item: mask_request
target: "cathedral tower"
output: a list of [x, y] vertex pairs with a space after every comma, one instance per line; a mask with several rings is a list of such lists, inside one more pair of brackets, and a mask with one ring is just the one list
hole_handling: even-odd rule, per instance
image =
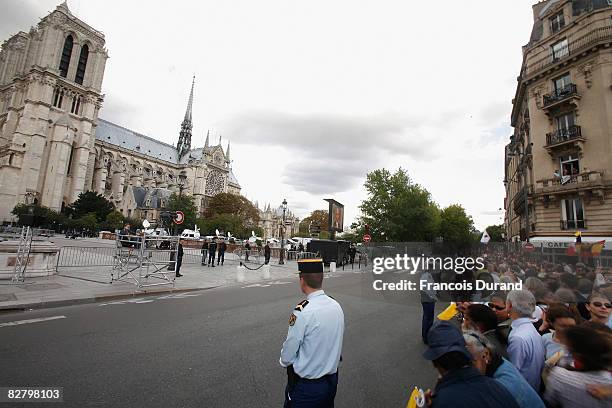
[[177, 149], [179, 158], [183, 156], [191, 150], [192, 124], [192, 114], [193, 94], [194, 90], [195, 76], [193, 78], [191, 90], [188, 103], [187, 108], [183, 122], [181, 124], [181, 129], [177, 145]]

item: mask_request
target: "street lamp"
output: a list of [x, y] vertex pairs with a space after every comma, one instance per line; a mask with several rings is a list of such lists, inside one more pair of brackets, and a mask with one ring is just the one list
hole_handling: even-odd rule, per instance
[[282, 203], [283, 215], [282, 221], [281, 236], [281, 245], [279, 259], [279, 265], [283, 265], [284, 263], [284, 248], [285, 226], [285, 221], [287, 206], [287, 202], [285, 198]]

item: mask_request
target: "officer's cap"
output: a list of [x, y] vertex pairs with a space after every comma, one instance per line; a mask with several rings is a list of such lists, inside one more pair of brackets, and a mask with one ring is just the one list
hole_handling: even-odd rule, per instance
[[319, 258], [314, 259], [306, 259], [298, 260], [298, 267], [299, 273], [323, 273], [323, 260]]

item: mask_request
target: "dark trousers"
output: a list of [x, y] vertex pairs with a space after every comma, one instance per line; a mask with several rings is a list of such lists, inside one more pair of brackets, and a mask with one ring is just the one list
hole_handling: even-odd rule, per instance
[[284, 408], [334, 408], [334, 401], [337, 389], [338, 379], [338, 373], [315, 380], [310, 380], [298, 379], [291, 388], [288, 384], [285, 391], [285, 397]]
[[179, 258], [176, 263], [176, 275], [179, 275], [180, 273], [180, 269], [182, 265], [182, 258]]
[[434, 321], [435, 302], [421, 302], [423, 311], [422, 318], [422, 334], [423, 342], [427, 343], [427, 335]]
[[217, 265], [221, 264], [221, 266], [224, 262], [224, 251], [219, 251], [218, 254]]
[[270, 259], [270, 255], [268, 254], [266, 254], [265, 257], [265, 264], [269, 264]]
[[215, 263], [215, 253], [213, 252], [209, 252], [208, 263], [210, 265], [212, 261], [212, 263], [213, 267]]

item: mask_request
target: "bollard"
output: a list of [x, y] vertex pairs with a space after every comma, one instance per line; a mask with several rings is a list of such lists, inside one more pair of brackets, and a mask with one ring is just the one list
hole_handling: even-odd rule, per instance
[[270, 279], [270, 265], [268, 264], [266, 264], [262, 267], [263, 271], [263, 279]]
[[335, 273], [336, 271], [336, 262], [332, 261], [331, 263], [330, 261], [330, 268], [329, 272], [331, 273]]
[[237, 267], [237, 272], [236, 279], [237, 277], [237, 282], [244, 282], [245, 278], [245, 269], [241, 261], [240, 263]]

